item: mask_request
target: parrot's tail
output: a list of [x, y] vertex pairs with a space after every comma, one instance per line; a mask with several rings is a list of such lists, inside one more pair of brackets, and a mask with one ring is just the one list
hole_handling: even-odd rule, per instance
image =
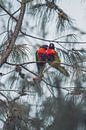
[[56, 64], [51, 64], [51, 66], [58, 70], [63, 74], [68, 77], [70, 76], [68, 72], [64, 67], [59, 65], [55, 63]]

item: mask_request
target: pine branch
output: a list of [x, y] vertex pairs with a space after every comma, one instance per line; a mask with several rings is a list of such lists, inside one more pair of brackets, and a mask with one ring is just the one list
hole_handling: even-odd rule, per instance
[[12, 50], [15, 44], [15, 42], [17, 38], [22, 25], [22, 23], [25, 11], [26, 4], [22, 2], [24, 1], [22, 0], [20, 13], [19, 16], [19, 18], [15, 27], [14, 33], [13, 34], [9, 40], [9, 43], [10, 41], [8, 48], [7, 46], [6, 50], [4, 50], [1, 57], [0, 64], [1, 66], [6, 62], [8, 57], [10, 54], [10, 53]]
[[[83, 41], [77, 41], [71, 42], [73, 41], [69, 42], [71, 41], [66, 42], [68, 41], [62, 41], [54, 40], [46, 39], [34, 36], [26, 33], [21, 30], [19, 31], [24, 35], [28, 37], [32, 37], [31, 38], [43, 41], [50, 42], [59, 43], [57, 44], [61, 43], [59, 44], [63, 43], [62, 44], [66, 43], [70, 43], [75, 44], [75, 43], [82, 44], [86, 44], [86, 41], [81, 42]], [[4, 8], [2, 8], [4, 7], [0, 5], [1, 8], [11, 17], [17, 22], [18, 20], [10, 13]], [[86, 33], [86, 32], [82, 31], [85, 35]], [[72, 28], [76, 28], [74, 27], [72, 26]], [[77, 30], [78, 32], [78, 29]]]

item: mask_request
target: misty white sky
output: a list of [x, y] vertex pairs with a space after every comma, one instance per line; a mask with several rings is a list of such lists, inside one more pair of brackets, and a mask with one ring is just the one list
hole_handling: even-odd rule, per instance
[[85, 23], [86, 24], [85, 22], [86, 18], [86, 2], [83, 0], [62, 0], [60, 4], [63, 9], [64, 9], [67, 14], [69, 14], [69, 16], [75, 20], [78, 27], [79, 27], [85, 31], [86, 31]]
[[[70, 18], [72, 18], [74, 25], [75, 26], [79, 28], [81, 30], [85, 32], [86, 32], [86, 1], [84, 0], [62, 0], [59, 2], [59, 6], [64, 10], [64, 12], [68, 14]], [[78, 40], [81, 41], [86, 41], [86, 35], [82, 35], [81, 38], [80, 35], [76, 35], [81, 39]], [[85, 47], [86, 44], [82, 45], [84, 44], [80, 44], [79, 46], [78, 44], [78, 48], [84, 48], [85, 50], [86, 46]]]

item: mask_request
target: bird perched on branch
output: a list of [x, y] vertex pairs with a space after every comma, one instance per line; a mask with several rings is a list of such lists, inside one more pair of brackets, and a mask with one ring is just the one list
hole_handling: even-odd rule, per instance
[[36, 62], [38, 70], [38, 74], [42, 74], [45, 67], [45, 64], [48, 63], [49, 63], [49, 65], [58, 70], [63, 74], [68, 77], [69, 77], [69, 74], [66, 69], [62, 66], [61, 65], [61, 61], [58, 55], [58, 52], [56, 52], [55, 47], [53, 43], [50, 43], [48, 47], [48, 45], [44, 45], [39, 48], [36, 52], [36, 60], [37, 64]]
[[36, 52], [36, 63], [37, 61], [36, 65], [37, 63], [38, 74], [42, 74], [43, 70], [44, 70], [47, 59], [47, 53], [48, 45], [42, 45]]

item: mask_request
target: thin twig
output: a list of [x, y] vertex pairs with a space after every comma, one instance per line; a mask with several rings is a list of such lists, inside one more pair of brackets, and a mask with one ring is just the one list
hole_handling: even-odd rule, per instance
[[[8, 20], [7, 30], [8, 34], [8, 40], [10, 38], [9, 31], [9, 29], [10, 21], [12, 17], [10, 16]], [[11, 14], [13, 15], [17, 13], [21, 8], [18, 9], [14, 12]]]
[[[14, 63], [12, 63], [6, 62], [6, 64], [14, 66], [19, 65], [21, 65], [19, 66], [31, 64], [38, 63], [45, 63], [45, 61], [30, 61], [32, 62], [18, 63], [20, 64]], [[82, 62], [85, 63], [86, 61], [81, 61], [81, 62], [75, 62], [74, 64], [68, 64], [64, 63], [58, 63], [56, 64], [61, 64], [67, 66], [75, 68], [75, 66], [73, 66], [77, 63], [78, 65], [78, 63], [82, 63]], [[47, 61], [46, 63], [48, 63]], [[81, 67], [80, 65], [79, 67]]]
[[2, 96], [8, 101], [8, 99], [5, 95], [5, 93], [4, 95], [1, 91], [0, 94]]
[[4, 16], [8, 14], [1, 14], [0, 16]]
[[7, 31], [3, 31], [5, 32], [0, 33], [0, 35], [5, 34], [3, 33], [7, 33]]

